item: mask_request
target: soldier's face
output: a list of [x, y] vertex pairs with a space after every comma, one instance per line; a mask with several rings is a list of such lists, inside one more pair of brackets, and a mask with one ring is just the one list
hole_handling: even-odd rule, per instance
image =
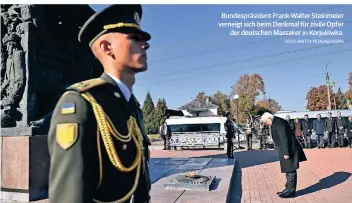
[[147, 70], [147, 56], [146, 52], [150, 45], [143, 39], [141, 35], [137, 34], [132, 34], [114, 33], [113, 36], [114, 40], [112, 40], [112, 49], [115, 60], [116, 65], [129, 68], [134, 72], [142, 72]]

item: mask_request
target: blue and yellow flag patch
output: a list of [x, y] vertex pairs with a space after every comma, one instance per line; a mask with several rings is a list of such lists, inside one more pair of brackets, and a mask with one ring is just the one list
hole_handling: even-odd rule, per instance
[[71, 114], [75, 113], [75, 104], [73, 103], [64, 103], [63, 105], [62, 103], [61, 113], [64, 114]]

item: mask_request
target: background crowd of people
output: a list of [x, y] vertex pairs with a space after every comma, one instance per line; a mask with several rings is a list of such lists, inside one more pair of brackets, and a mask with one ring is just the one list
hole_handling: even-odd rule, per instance
[[[344, 143], [345, 139], [345, 135], [347, 135], [348, 146], [352, 149], [352, 115], [347, 118], [341, 116], [341, 112], [338, 112], [336, 118], [332, 117], [332, 115], [329, 111], [327, 118], [323, 119], [318, 113], [316, 119], [312, 120], [306, 114], [303, 120], [299, 120], [298, 118], [292, 119], [287, 115], [286, 119], [289, 123], [292, 130], [295, 134], [297, 139], [303, 148], [312, 148], [311, 141], [312, 135], [315, 134], [317, 143], [317, 148], [321, 148], [330, 147], [328, 148], [341, 147], [339, 148], [345, 147]], [[327, 139], [327, 144], [324, 140], [325, 136]]]
[[[286, 116], [286, 121], [288, 122], [291, 129], [294, 133], [298, 141], [303, 148], [307, 148], [309, 149], [313, 147], [312, 142], [312, 138], [314, 134], [316, 139], [315, 143], [318, 149], [327, 147], [332, 148], [339, 147], [341, 148], [346, 147], [346, 140], [348, 147], [352, 148], [352, 116], [346, 117], [342, 117], [340, 112], [337, 113], [337, 117], [332, 117], [332, 113], [329, 112], [327, 118], [322, 118], [320, 114], [317, 114], [316, 118], [310, 118], [306, 114], [303, 119], [295, 118], [290, 118], [290, 116]], [[252, 149], [252, 141], [254, 135], [259, 141], [260, 145], [259, 149], [264, 149], [266, 144], [267, 136], [271, 136], [270, 129], [261, 123], [257, 117], [253, 118], [255, 119], [248, 118], [246, 123], [244, 127], [246, 134], [247, 151]]]

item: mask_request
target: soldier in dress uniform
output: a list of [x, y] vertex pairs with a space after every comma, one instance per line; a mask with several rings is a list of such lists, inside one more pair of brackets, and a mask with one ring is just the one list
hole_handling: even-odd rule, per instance
[[139, 24], [142, 16], [142, 5], [112, 5], [90, 17], [80, 30], [78, 40], [90, 46], [92, 51], [104, 68], [104, 72], [101, 77], [81, 82], [70, 86], [58, 101], [52, 117], [48, 140], [48, 145], [51, 158], [51, 163], [49, 183], [49, 203], [129, 202], [142, 203], [150, 202], [150, 194], [151, 184], [148, 169], [149, 152], [148, 147], [150, 143], [144, 130], [143, 117], [140, 105], [132, 92], [132, 87], [135, 81], [135, 73], [147, 71], [146, 51], [149, 47], [148, 41], [152, 37], [146, 32], [142, 31]]
[[233, 140], [231, 139], [235, 138], [235, 128], [233, 122], [233, 117], [231, 113], [229, 112], [227, 112], [226, 115], [227, 119], [224, 126], [227, 133], [226, 132], [227, 144], [227, 155], [229, 159], [233, 159]]
[[257, 135], [260, 141], [260, 150], [265, 149], [265, 137], [266, 139], [265, 131], [265, 127], [263, 123], [261, 121], [260, 123], [260, 118], [259, 116], [255, 116], [254, 123], [254, 128]]

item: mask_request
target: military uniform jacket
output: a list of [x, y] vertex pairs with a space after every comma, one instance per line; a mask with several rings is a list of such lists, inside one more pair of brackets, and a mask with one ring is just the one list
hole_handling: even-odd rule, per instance
[[[283, 119], [278, 117], [274, 117], [271, 128], [272, 137], [275, 144], [278, 150], [281, 169], [281, 172], [285, 173], [294, 171], [299, 168], [299, 162], [306, 161], [307, 159], [305, 155], [303, 150], [297, 140], [294, 133], [291, 129], [288, 122]], [[290, 156], [288, 160], [284, 159], [284, 155]]]
[[[79, 83], [70, 87], [68, 91], [59, 100], [52, 117], [48, 140], [49, 151], [51, 158], [51, 163], [49, 179], [49, 199], [50, 203], [80, 203], [103, 202], [129, 202], [133, 193], [134, 198], [134, 202], [142, 203], [149, 202], [150, 198], [149, 193], [151, 186], [147, 164], [149, 159], [148, 146], [150, 143], [144, 131], [143, 120], [143, 116], [136, 99], [133, 95], [128, 103], [118, 86], [105, 72], [100, 78], [91, 80], [90, 82]], [[128, 129], [127, 122], [131, 117], [135, 119], [139, 128], [140, 133], [139, 137], [142, 143], [140, 161], [135, 163], [140, 163], [139, 177], [136, 179], [139, 166], [129, 172], [120, 172], [112, 163], [109, 156], [109, 151], [104, 144], [106, 140], [102, 136], [94, 110], [91, 104], [82, 95], [82, 93], [89, 93], [102, 108], [106, 115], [111, 121], [113, 130], [123, 136], [127, 135], [132, 131]], [[134, 139], [123, 142], [117, 139], [117, 135], [111, 135], [112, 144], [120, 161], [126, 168], [131, 166], [136, 161], [137, 145]]]
[[231, 120], [227, 119], [225, 123], [225, 129], [227, 133], [226, 136], [226, 138], [230, 138], [230, 139], [235, 137], [235, 129], [234, 125]]
[[259, 120], [255, 120], [253, 123], [254, 128], [254, 132], [260, 136], [264, 135], [265, 134], [264, 131], [264, 126], [261, 124]]

